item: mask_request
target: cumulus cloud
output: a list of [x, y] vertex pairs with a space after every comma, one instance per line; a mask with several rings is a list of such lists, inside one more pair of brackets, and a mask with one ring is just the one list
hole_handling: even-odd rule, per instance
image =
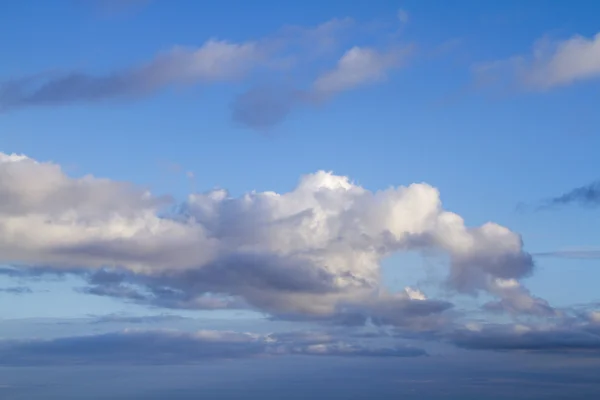
[[480, 64], [474, 68], [480, 78], [488, 80], [501, 80], [506, 79], [517, 82], [520, 86], [532, 90], [547, 90], [588, 80], [600, 78], [600, 32], [590, 38], [578, 35], [565, 40], [551, 40], [547, 39], [539, 40], [533, 47], [532, 54], [525, 56], [521, 55], [498, 61]]
[[462, 292], [492, 291], [496, 279], [518, 279], [532, 273], [532, 257], [524, 251], [520, 236], [506, 228], [490, 222], [478, 227], [468, 227], [459, 215], [443, 209], [438, 190], [426, 184], [415, 184], [372, 192], [353, 183], [348, 178], [322, 171], [302, 177], [296, 187], [288, 193], [252, 192], [236, 198], [221, 190], [192, 194], [172, 212], [164, 211], [165, 200], [131, 184], [92, 177], [70, 178], [55, 164], [36, 161], [21, 155], [0, 155], [0, 263], [16, 265], [23, 270], [43, 266], [42, 271], [78, 273], [88, 278], [90, 285], [84, 291], [174, 308], [230, 308], [249, 307], [277, 317], [348, 321], [360, 321], [372, 316], [376, 321], [407, 326], [420, 322], [427, 325], [453, 305], [447, 302], [426, 299], [416, 291], [389, 293], [382, 289], [380, 263], [388, 255], [409, 250], [436, 252], [449, 259], [448, 285]]
[[95, 335], [57, 338], [47, 340], [33, 339], [0, 341], [0, 364], [9, 366], [48, 365], [142, 364], [186, 364], [204, 362], [211, 359], [291, 355], [324, 356], [383, 357], [411, 357], [422, 356], [426, 354], [422, 349], [410, 347], [394, 347], [390, 348], [368, 347], [340, 341], [328, 336], [310, 335], [262, 335], [229, 331], [216, 331], [204, 330], [193, 332], [187, 332], [168, 330], [125, 330], [125, 331]]

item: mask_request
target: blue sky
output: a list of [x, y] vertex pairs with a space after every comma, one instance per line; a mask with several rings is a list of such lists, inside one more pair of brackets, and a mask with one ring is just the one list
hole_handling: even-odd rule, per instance
[[[595, 362], [600, 344], [563, 343], [564, 334], [600, 333], [597, 289], [600, 229], [597, 223], [600, 114], [596, 112], [600, 77], [600, 43], [597, 2], [366, 1], [295, 4], [272, 1], [172, 2], [157, 0], [32, 0], [12, 3], [0, 13], [0, 139], [0, 214], [0, 262], [7, 267], [0, 276], [0, 339], [24, 341], [4, 356], [25, 363], [32, 337], [45, 337], [50, 352], [62, 337], [67, 345], [85, 333], [93, 336], [87, 346], [111, 346], [117, 365], [124, 360], [119, 343], [144, 343], [158, 335], [177, 350], [196, 340], [201, 347], [214, 340], [188, 333], [211, 328], [223, 343], [267, 343], [250, 354], [270, 353], [278, 340], [287, 358], [297, 350], [283, 338], [227, 337], [222, 330], [250, 332], [326, 331], [330, 338], [323, 343], [301, 338], [301, 357], [310, 357], [321, 344], [335, 360], [335, 342], [359, 337], [348, 319], [357, 318], [379, 333], [373, 343], [416, 347], [430, 353], [480, 350], [485, 358], [506, 347], [530, 351], [528, 339], [548, 343], [548, 349], [591, 351]], [[352, 347], [356, 361], [373, 348]], [[179, 329], [183, 334], [163, 338], [160, 329]], [[121, 332], [141, 326], [146, 333], [129, 336]], [[163, 316], [142, 322], [123, 317]], [[104, 316], [115, 317], [109, 324], [93, 323]]]

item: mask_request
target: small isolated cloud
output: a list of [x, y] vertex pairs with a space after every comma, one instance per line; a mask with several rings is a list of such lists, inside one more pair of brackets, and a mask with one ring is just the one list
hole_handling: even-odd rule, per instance
[[559, 196], [547, 200], [538, 208], [543, 209], [560, 206], [576, 205], [583, 206], [594, 207], [600, 205], [600, 181], [596, 181], [584, 186], [578, 187], [567, 192]]
[[600, 33], [589, 38], [577, 35], [565, 40], [557, 40], [543, 39], [538, 41], [534, 46], [531, 54], [514, 56], [509, 59], [480, 64], [475, 67], [475, 71], [481, 83], [504, 82], [513, 82], [521, 88], [532, 90], [546, 90], [569, 85], [579, 82], [600, 78]]
[[20, 340], [0, 340], [0, 364], [5, 366], [58, 365], [95, 365], [99, 364], [120, 365], [189, 364], [205, 362], [212, 359], [294, 355], [317, 356], [375, 357], [413, 357], [427, 355], [422, 349], [408, 347], [374, 348], [343, 342], [326, 336], [309, 338], [284, 336], [281, 340], [275, 335], [263, 335], [225, 331], [216, 331], [204, 330], [193, 332], [187, 332], [168, 330], [126, 330], [121, 332], [84, 336], [66, 337], [47, 340], [32, 339]]
[[600, 258], [600, 249], [587, 249], [584, 248], [580, 249], [568, 249], [545, 252], [534, 253], [534, 257], [552, 257], [570, 259], [583, 259], [581, 260], [590, 259], [596, 259]]
[[232, 105], [232, 116], [234, 121], [255, 129], [266, 129], [275, 126], [285, 119], [292, 110], [299, 106], [305, 105], [310, 103], [307, 93], [302, 91], [281, 85], [262, 85], [253, 87], [239, 95], [234, 101]]
[[409, 14], [406, 10], [400, 9], [397, 13], [398, 20], [403, 24], [407, 24], [409, 22], [410, 18]]

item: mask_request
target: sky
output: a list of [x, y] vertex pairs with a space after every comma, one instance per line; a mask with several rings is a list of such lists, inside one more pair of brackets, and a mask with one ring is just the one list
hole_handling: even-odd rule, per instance
[[87, 398], [93, 399], [192, 398], [306, 398], [331, 398], [484, 399], [591, 398], [600, 392], [600, 305], [599, 180], [600, 114], [596, 112], [600, 87], [600, 5], [592, 1], [337, 1], [314, 3], [262, 1], [70, 0], [27, 0], [0, 4], [0, 330], [0, 397], [8, 399]]

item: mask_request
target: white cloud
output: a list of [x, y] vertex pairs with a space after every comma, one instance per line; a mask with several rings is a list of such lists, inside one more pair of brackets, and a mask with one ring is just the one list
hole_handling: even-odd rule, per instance
[[161, 86], [174, 83], [191, 84], [201, 81], [206, 81], [210, 82], [240, 78], [255, 67], [262, 63], [266, 63], [268, 58], [268, 51], [258, 42], [232, 43], [224, 40], [210, 39], [200, 47], [196, 48], [176, 47], [169, 52], [160, 55], [150, 63], [136, 71], [135, 75], [151, 86]]
[[579, 81], [600, 77], [600, 32], [590, 39], [577, 35], [567, 40], [555, 42], [542, 42], [536, 45], [528, 68], [525, 72], [524, 79], [532, 86], [543, 89], [566, 85]]
[[[158, 304], [187, 308], [248, 303], [253, 307], [275, 315], [325, 317], [372, 314], [381, 320], [407, 324], [405, 315], [420, 316], [440, 313], [449, 308], [449, 303], [426, 300], [418, 291], [386, 295], [381, 289], [380, 261], [395, 252], [409, 250], [435, 250], [451, 257], [449, 282], [461, 291], [489, 290], [493, 279], [518, 279], [532, 271], [531, 257], [523, 251], [520, 236], [492, 222], [479, 227], [467, 227], [460, 216], [443, 209], [438, 190], [423, 183], [372, 192], [355, 184], [345, 177], [322, 171], [302, 177], [295, 189], [287, 193], [252, 192], [233, 199], [224, 189], [191, 195], [175, 214], [158, 216], [165, 201], [131, 184], [92, 177], [70, 178], [55, 164], [38, 162], [22, 156], [3, 155], [0, 160], [0, 262], [56, 270], [99, 271], [92, 276], [90, 292], [138, 300], [154, 298]], [[234, 297], [226, 301], [215, 299], [212, 294]]]
[[517, 82], [522, 87], [533, 90], [546, 90], [576, 83], [582, 81], [600, 78], [600, 33], [590, 38], [577, 35], [565, 40], [554, 41], [547, 39], [539, 40], [534, 46], [531, 54], [514, 56], [508, 59], [477, 65], [475, 71], [481, 80], [493, 81], [506, 79]]
[[339, 60], [335, 68], [323, 74], [316, 79], [313, 85], [313, 91], [319, 96], [328, 96], [364, 85], [379, 82], [386, 79], [388, 72], [402, 63], [407, 55], [407, 49], [394, 49], [386, 51], [379, 51], [373, 48], [361, 47], [356, 46], [348, 50]]

